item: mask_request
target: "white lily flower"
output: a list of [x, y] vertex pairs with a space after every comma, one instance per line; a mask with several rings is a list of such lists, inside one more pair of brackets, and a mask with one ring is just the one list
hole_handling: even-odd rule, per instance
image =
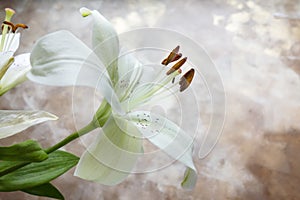
[[15, 25], [10, 22], [12, 16], [14, 15], [15, 11], [9, 8], [5, 8], [6, 16], [5, 20], [2, 25], [2, 33], [0, 36], [0, 96], [12, 88], [26, 80], [26, 74], [31, 68], [29, 59], [30, 55], [29, 53], [19, 55], [14, 57], [14, 52], [18, 49], [20, 37], [20, 33], [18, 33], [18, 28], [27, 28], [27, 26], [23, 24], [17, 24]]
[[[20, 33], [17, 34], [18, 28], [27, 28], [27, 26], [23, 24], [19, 24], [13, 25], [10, 21], [15, 12], [15, 11], [9, 8], [5, 8], [6, 14], [5, 20], [2, 25], [2, 35], [0, 35], [0, 96], [4, 94], [4, 93], [18, 84], [26, 80], [26, 74], [31, 68], [29, 59], [30, 55], [29, 53], [19, 55], [15, 57], [13, 56], [19, 45]], [[0, 110], [0, 139], [6, 138], [24, 130], [31, 126], [50, 120], [55, 120], [58, 118], [56, 116], [47, 112], [41, 111], [8, 110]]]
[[[164, 151], [173, 158], [185, 164], [187, 168], [182, 186], [190, 189], [195, 185], [197, 177], [196, 170], [192, 159], [193, 139], [174, 123], [164, 117], [145, 111], [135, 111], [139, 106], [147, 104], [153, 97], [166, 91], [179, 83], [179, 91], [185, 90], [193, 80], [194, 70], [190, 70], [174, 83], [174, 81], [181, 72], [180, 68], [187, 58], [180, 59], [171, 69], [164, 68], [152, 82], [143, 82], [143, 77], [147, 76], [141, 63], [131, 56], [123, 55], [119, 52], [119, 43], [116, 31], [112, 26], [98, 11], [81, 8], [82, 17], [92, 16], [94, 23], [92, 40], [93, 46], [93, 51], [68, 31], [59, 31], [45, 36], [39, 40], [34, 47], [30, 58], [33, 68], [28, 74], [28, 79], [41, 84], [61, 86], [79, 85], [95, 87], [101, 92], [111, 107], [101, 106], [98, 111], [103, 111], [104, 115], [109, 114], [108, 119], [102, 128], [103, 134], [99, 134], [98, 138], [88, 148], [81, 158], [75, 172], [76, 176], [107, 185], [115, 185], [124, 180], [132, 170], [138, 157], [143, 154], [142, 137], [145, 137], [156, 146]], [[181, 58], [178, 46], [171, 53], [162, 63], [166, 65]], [[96, 118], [104, 117], [97, 112]], [[77, 80], [79, 74], [82, 79]]]

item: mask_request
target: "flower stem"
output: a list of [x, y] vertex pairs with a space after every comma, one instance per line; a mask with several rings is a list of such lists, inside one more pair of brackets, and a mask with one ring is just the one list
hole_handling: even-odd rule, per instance
[[[44, 150], [47, 154], [49, 154], [57, 150], [63, 146], [67, 144], [85, 134], [97, 128], [98, 128], [93, 121], [86, 126], [79, 130], [73, 133], [58, 143], [53, 146], [48, 148]], [[0, 177], [10, 173], [31, 163], [29, 162], [19, 162], [4, 170], [0, 172]]]
[[[103, 126], [108, 119], [111, 114], [111, 108], [109, 104], [104, 100], [100, 106], [93, 120], [87, 125], [81, 129], [71, 134], [56, 144], [44, 150], [47, 154], [49, 154], [55, 151], [71, 142], [79, 137], [88, 133], [95, 129]], [[10, 167], [0, 172], [0, 177], [10, 173], [31, 163], [29, 162], [20, 162], [14, 164]]]
[[74, 140], [87, 133], [88, 133], [93, 130], [97, 128], [97, 126], [93, 125], [95, 124], [91, 122], [86, 126], [81, 129], [80, 130], [73, 133], [58, 143], [53, 146], [46, 149], [45, 150], [46, 153], [48, 154], [53, 152], [69, 143]]

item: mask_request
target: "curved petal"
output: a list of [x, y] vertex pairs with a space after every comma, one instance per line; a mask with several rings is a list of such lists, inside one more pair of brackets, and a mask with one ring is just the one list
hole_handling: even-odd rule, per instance
[[[108, 79], [106, 75], [103, 75], [99, 77], [98, 83], [96, 87], [96, 89], [100, 91], [107, 101], [111, 106], [114, 112], [120, 115], [124, 115], [125, 113], [120, 102], [118, 97], [114, 91], [114, 89], [112, 88], [110, 80]], [[82, 79], [85, 80], [85, 79], [86, 78]], [[86, 72], [85, 74], [87, 74]]]
[[[140, 153], [142, 153], [142, 141], [139, 136], [139, 131], [132, 127], [124, 120], [111, 117], [106, 123], [103, 129], [104, 134], [99, 135], [97, 139], [88, 149], [81, 158], [75, 172], [75, 176], [85, 179], [101, 183], [107, 185], [114, 185], [119, 183], [125, 179], [131, 171], [134, 166], [137, 159]], [[130, 135], [126, 133], [130, 131]]]
[[118, 62], [118, 69], [119, 79], [115, 87], [116, 92], [121, 100], [122, 101], [123, 101], [128, 97], [139, 81], [142, 74], [143, 69], [140, 62], [132, 56], [128, 55], [124, 55], [119, 57]]
[[[20, 37], [20, 33], [10, 33], [5, 35], [5, 42], [3, 47], [3, 51], [12, 51], [13, 53], [18, 49], [19, 45]], [[0, 42], [2, 39], [2, 35], [0, 35]]]
[[11, 58], [13, 58], [13, 56], [14, 52], [10, 51], [5, 51], [7, 52], [0, 52], [0, 71], [4, 70], [2, 69], [6, 70], [7, 69], [3, 69], [9, 64]]
[[[32, 66], [32, 69], [30, 73], [28, 73], [28, 78], [33, 81], [43, 84], [57, 86], [83, 85], [88, 86], [95, 86], [95, 82], [89, 80], [99, 79], [97, 78], [104, 72], [101, 68], [101, 62], [93, 55], [92, 51], [88, 47], [72, 34], [67, 31], [59, 31], [47, 35], [38, 40], [33, 49], [31, 53], [30, 61]], [[93, 77], [91, 77], [85, 81], [78, 82], [77, 77], [79, 73], [82, 69], [84, 65], [88, 70], [92, 70], [95, 72]], [[93, 76], [93, 73], [88, 74]]]
[[37, 124], [43, 122], [50, 120], [54, 120], [58, 119], [56, 116], [47, 112], [41, 111], [29, 111], [19, 110], [21, 111], [15, 110], [0, 110], [0, 139], [13, 135], [28, 128], [29, 127]]
[[27, 54], [22, 54], [15, 57], [14, 60], [13, 64], [10, 66], [2, 78], [0, 82], [0, 87], [1, 85], [0, 91], [0, 95], [12, 88], [18, 84], [21, 83], [26, 80], [26, 73], [31, 69], [29, 57], [30, 57], [30, 53], [25, 53]]
[[93, 22], [94, 22], [92, 39], [93, 49], [94, 51], [97, 55], [103, 62], [107, 69], [112, 80], [113, 80], [117, 72], [117, 66], [115, 61], [117, 60], [119, 53], [119, 42], [117, 34], [111, 23], [103, 16], [96, 10], [90, 10], [86, 8], [81, 8], [80, 11], [83, 16], [87, 16], [91, 15], [93, 18]]
[[193, 189], [195, 187], [197, 180], [198, 177], [196, 171], [195, 171], [192, 169], [188, 167], [187, 167], [185, 172], [184, 175], [183, 181], [181, 183], [182, 188], [187, 189]]
[[128, 114], [129, 118], [142, 134], [152, 143], [156, 146], [161, 149], [173, 158], [181, 162], [196, 172], [196, 169], [193, 163], [192, 157], [193, 143], [193, 138], [187, 134], [179, 127], [171, 121], [159, 115], [151, 113], [147, 111], [136, 111]]
[[114, 110], [119, 113], [122, 113], [121, 106], [108, 78], [107, 77], [105, 69], [101, 67], [102, 63], [94, 53], [88, 47], [72, 34], [67, 31], [58, 31], [45, 36], [38, 41], [34, 47], [30, 58], [32, 69], [27, 75], [30, 80], [42, 84], [56, 86], [71, 86], [76, 85], [87, 86], [99, 89], [103, 95], [111, 105]]

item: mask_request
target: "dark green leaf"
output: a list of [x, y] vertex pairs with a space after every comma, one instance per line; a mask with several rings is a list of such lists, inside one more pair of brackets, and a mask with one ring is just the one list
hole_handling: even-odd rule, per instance
[[47, 183], [61, 175], [67, 171], [78, 163], [79, 158], [69, 153], [61, 151], [56, 151], [48, 155], [48, 159], [41, 162], [29, 164], [15, 171], [4, 176], [0, 177], [0, 191], [12, 191], [21, 190], [34, 187], [40, 185]]
[[18, 169], [25, 166], [31, 162], [17, 161], [1, 161], [0, 164], [0, 177], [1, 177]]
[[22, 191], [33, 195], [40, 196], [48, 197], [57, 199], [64, 200], [64, 198], [63, 196], [58, 189], [53, 186], [53, 185], [49, 183], [46, 183], [35, 187], [22, 190]]
[[4, 172], [5, 171], [10, 168], [17, 166], [21, 164], [25, 163], [27, 162], [19, 161], [0, 161], [0, 173]]
[[0, 147], [0, 160], [17, 161], [18, 161], [39, 162], [44, 160], [48, 158], [48, 157], [47, 153], [45, 153], [37, 142], [32, 140], [28, 140], [8, 147]]

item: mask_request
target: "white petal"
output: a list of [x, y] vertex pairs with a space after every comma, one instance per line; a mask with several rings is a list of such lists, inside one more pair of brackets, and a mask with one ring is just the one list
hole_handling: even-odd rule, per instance
[[[115, 61], [118, 57], [119, 53], [119, 43], [117, 34], [111, 23], [103, 16], [97, 11], [95, 10], [90, 10], [86, 8], [81, 8], [80, 11], [84, 16], [88, 16], [83, 14], [87, 13], [90, 14], [93, 18], [94, 23], [93, 30], [92, 40], [94, 52], [96, 52], [97, 56], [102, 60], [106, 67], [117, 67], [115, 66], [110, 66], [111, 63]], [[112, 70], [113, 71], [109, 74], [111, 75], [116, 72]]]
[[[3, 49], [4, 47], [3, 51], [12, 51], [13, 53], [18, 49], [19, 45], [20, 37], [20, 33], [8, 33], [10, 34], [6, 34], [5, 43]], [[0, 35], [0, 42], [2, 39], [2, 35]]]
[[67, 31], [60, 31], [47, 35], [40, 39], [34, 47], [30, 58], [32, 69], [26, 76], [32, 81], [43, 84], [57, 86], [70, 86], [77, 85], [93, 87], [93, 88], [97, 87], [103, 95], [112, 106], [112, 107], [116, 112], [121, 113], [121, 107], [117, 97], [112, 88], [109, 80], [106, 76], [106, 72], [97, 56], [83, 43], [71, 33]]
[[151, 113], [147, 111], [138, 111], [130, 113], [128, 116], [133, 123], [148, 140], [161, 149], [173, 158], [181, 162], [196, 172], [196, 169], [193, 163], [192, 157], [193, 143], [193, 138], [187, 134], [179, 127], [174, 123], [167, 119], [159, 115]]
[[0, 90], [0, 95], [12, 88], [18, 84], [26, 80], [26, 73], [31, 69], [29, 57], [30, 57], [30, 53], [25, 53], [27, 54], [22, 54], [15, 57], [14, 56], [14, 61], [13, 63], [8, 69], [2, 78], [0, 82], [1, 89]]
[[188, 167], [187, 167], [185, 172], [184, 174], [184, 178], [181, 184], [181, 186], [185, 189], [193, 189], [195, 187], [197, 180], [197, 175], [196, 171], [195, 171], [192, 169]]
[[[33, 81], [43, 84], [57, 86], [83, 85], [90, 86], [95, 86], [94, 80], [98, 78], [103, 72], [101, 68], [101, 62], [93, 55], [91, 50], [83, 43], [71, 33], [67, 31], [59, 31], [47, 35], [38, 40], [33, 49], [30, 58], [32, 69], [30, 73], [28, 73], [28, 78]], [[96, 74], [92, 77], [88, 77], [90, 78], [85, 81], [81, 80], [78, 84], [77, 76], [82, 69], [83, 65], [89, 70], [95, 71], [89, 74], [90, 75]], [[89, 81], [92, 79], [94, 81]]]
[[125, 179], [131, 171], [134, 166], [137, 159], [140, 153], [142, 153], [142, 141], [138, 131], [133, 127], [128, 127], [129, 124], [124, 120], [120, 119], [115, 119], [111, 117], [106, 123], [103, 129], [104, 134], [99, 135], [97, 139], [88, 149], [81, 158], [75, 172], [75, 176], [85, 179], [101, 183], [107, 185], [114, 185], [119, 183]]
[[29, 111], [19, 110], [21, 111], [15, 110], [0, 110], [0, 139], [13, 135], [28, 128], [29, 127], [37, 124], [43, 122], [50, 120], [54, 120], [58, 119], [56, 116], [47, 112], [41, 111]]
[[133, 57], [129, 55], [123, 55], [125, 56], [120, 56], [118, 60], [118, 68], [119, 78], [118, 82], [115, 87], [116, 88], [116, 92], [120, 99], [125, 100], [123, 99], [127, 98], [133, 89], [137, 84], [142, 74], [142, 68], [143, 70], [141, 63]]
[[0, 52], [0, 70], [7, 65], [9, 61], [13, 56], [14, 52], [10, 51], [5, 51], [7, 52]]
[[[101, 75], [98, 79], [98, 83], [96, 87], [96, 89], [100, 91], [107, 101], [111, 106], [114, 112], [120, 115], [124, 115], [125, 114], [124, 109], [123, 109], [118, 97], [114, 91], [114, 89], [112, 88], [110, 80], [105, 75]], [[86, 72], [85, 74], [87, 74]], [[85, 80], [84, 78], [83, 80]]]
[[137, 65], [141, 65], [141, 64], [134, 56], [129, 53], [131, 52], [127, 52], [126, 49], [122, 49], [122, 51], [119, 56], [118, 63], [118, 73], [120, 78], [127, 75], [128, 74], [132, 74], [133, 71], [131, 70]]

